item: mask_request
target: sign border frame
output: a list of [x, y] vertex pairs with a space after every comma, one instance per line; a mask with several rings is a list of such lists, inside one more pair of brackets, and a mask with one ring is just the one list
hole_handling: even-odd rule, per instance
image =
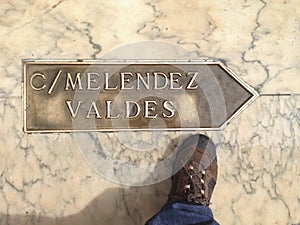
[[[96, 132], [112, 132], [135, 131], [219, 131], [224, 130], [227, 125], [234, 119], [238, 116], [261, 95], [257, 92], [254, 88], [248, 84], [224, 63], [220, 60], [211, 59], [207, 58], [201, 58], [199, 59], [174, 60], [158, 59], [153, 60], [141, 59], [126, 59], [122, 60], [106, 59], [22, 59], [22, 90], [23, 98], [22, 102], [23, 122], [23, 129], [24, 133], [57, 133]], [[208, 128], [201, 128], [197, 127], [191, 128], [125, 128], [109, 129], [75, 130], [28, 130], [26, 121], [27, 115], [27, 97], [26, 86], [27, 82], [26, 77], [26, 65], [30, 64], [96, 64], [191, 64], [218, 65], [222, 68], [233, 78], [249, 92], [254, 96], [249, 99], [240, 107], [225, 121], [218, 127]]]

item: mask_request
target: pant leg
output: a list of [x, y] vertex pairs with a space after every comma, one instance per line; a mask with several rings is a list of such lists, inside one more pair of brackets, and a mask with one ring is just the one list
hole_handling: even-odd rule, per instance
[[214, 220], [212, 212], [209, 207], [202, 205], [176, 202], [174, 203], [168, 203], [155, 215], [147, 221], [145, 225], [220, 225]]

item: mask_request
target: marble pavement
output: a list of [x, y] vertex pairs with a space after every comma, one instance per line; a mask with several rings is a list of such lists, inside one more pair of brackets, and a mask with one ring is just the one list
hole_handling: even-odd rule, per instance
[[[22, 75], [21, 60], [26, 58], [69, 59], [96, 59], [104, 56], [109, 57], [112, 50], [133, 43], [148, 41], [158, 41], [182, 47], [196, 56], [220, 59], [261, 95], [223, 130], [206, 132], [217, 143], [219, 163], [219, 175], [211, 206], [216, 219], [221, 224], [300, 224], [300, 76], [300, 2], [296, 0], [239, 0], [183, 1], [161, 0], [118, 0], [114, 1], [60, 0], [34, 1], [1, 0], [0, 5], [0, 188], [0, 225], [31, 224], [64, 224], [68, 225], [95, 224], [141, 225], [162, 206], [166, 200], [170, 185], [170, 180], [143, 187], [131, 187], [115, 184], [102, 177], [89, 167], [78, 149], [74, 135], [66, 133], [55, 134], [24, 134], [22, 130], [23, 123], [22, 110]], [[180, 136], [188, 136], [191, 132], [164, 132], [164, 142], [157, 143], [155, 132], [126, 132], [117, 134], [111, 133], [102, 133], [98, 134], [106, 147], [115, 152], [115, 157], [126, 157], [126, 144], [119, 140], [129, 139], [145, 143], [156, 146], [158, 161], [161, 153], [174, 148], [174, 140]], [[162, 52], [163, 57], [173, 57], [176, 52]]]

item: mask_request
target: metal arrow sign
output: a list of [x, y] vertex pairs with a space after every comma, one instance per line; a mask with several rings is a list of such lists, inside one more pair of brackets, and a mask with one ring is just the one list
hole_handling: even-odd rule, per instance
[[181, 60], [160, 61], [156, 60], [126, 60], [122, 61], [104, 60], [23, 60], [24, 86], [24, 132], [61, 132], [84, 131], [111, 131], [134, 130], [215, 130], [224, 128], [228, 122], [236, 116], [258, 96], [257, 92], [243, 81], [232, 71], [220, 61], [208, 60], [185, 61]]

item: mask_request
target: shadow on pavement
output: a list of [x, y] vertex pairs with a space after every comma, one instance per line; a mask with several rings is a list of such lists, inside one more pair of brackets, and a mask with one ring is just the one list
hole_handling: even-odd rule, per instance
[[0, 214], [0, 225], [143, 225], [147, 219], [154, 215], [163, 205], [166, 201], [170, 185], [170, 181], [168, 180], [157, 184], [145, 187], [115, 188], [106, 190], [93, 200], [84, 208], [76, 214], [60, 217], [53, 218], [44, 216], [40, 216], [33, 213], [29, 213], [26, 215], [10, 215]]

